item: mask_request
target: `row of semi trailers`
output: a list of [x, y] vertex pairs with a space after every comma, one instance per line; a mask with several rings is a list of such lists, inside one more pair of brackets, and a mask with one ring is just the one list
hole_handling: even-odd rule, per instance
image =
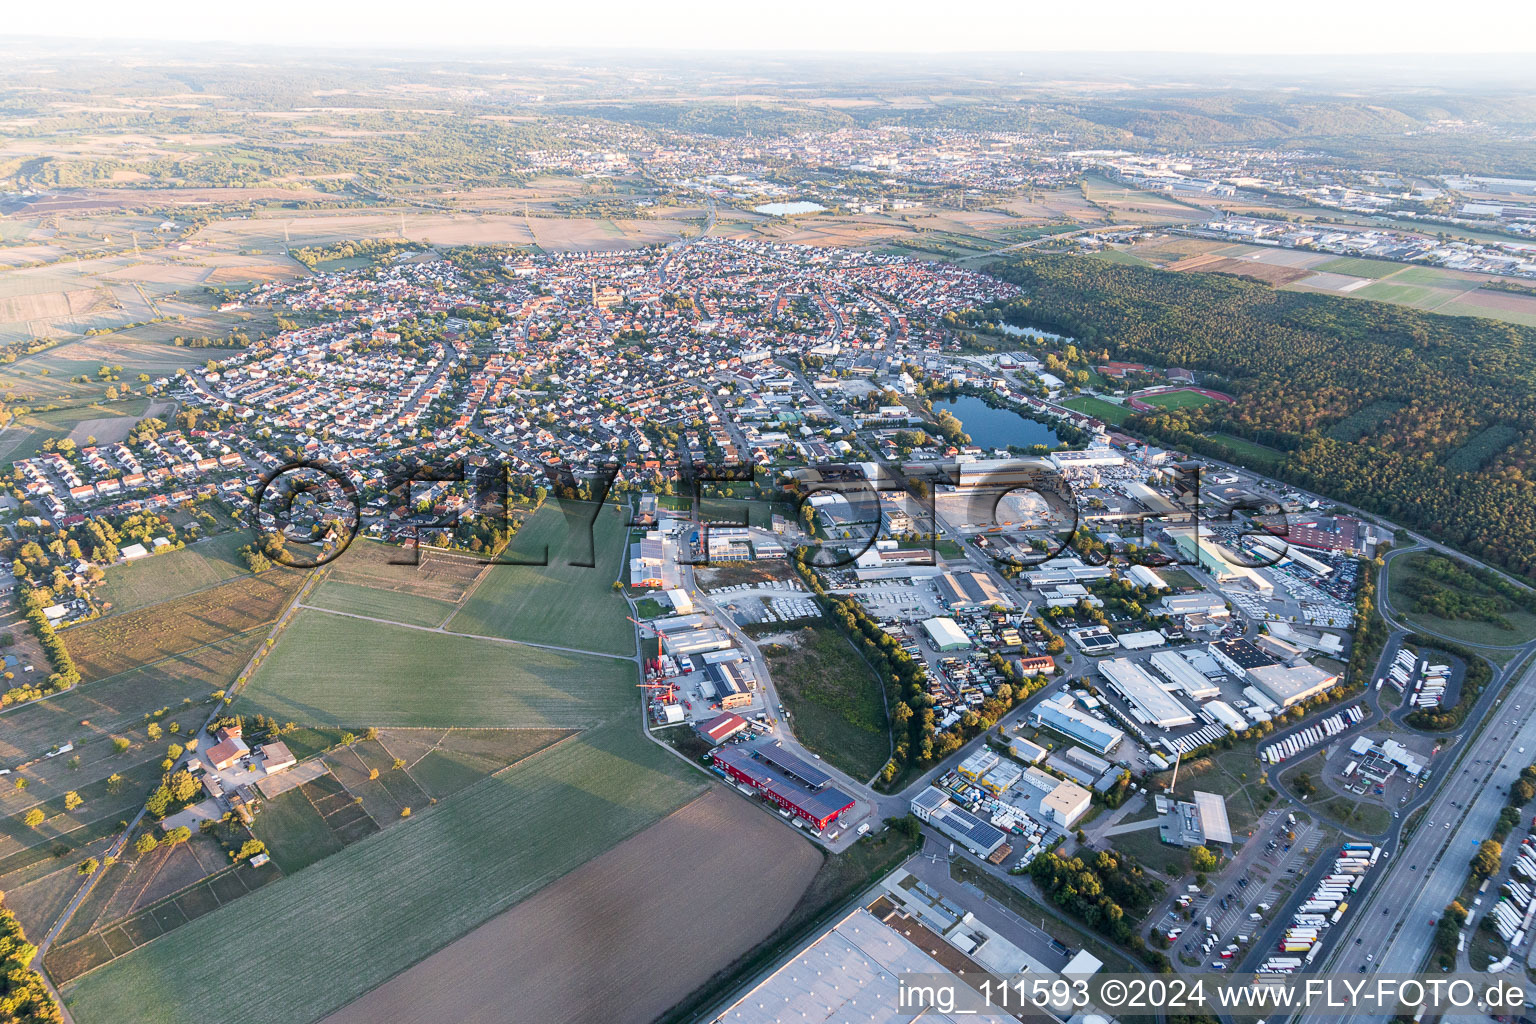
[[1498, 933], [1512, 951], [1521, 946], [1528, 935], [1536, 909], [1536, 835], [1528, 834], [1523, 840], [1517, 856], [1512, 866], [1510, 879], [1500, 888], [1498, 900], [1488, 913]]
[[1313, 962], [1321, 949], [1321, 939], [1325, 930], [1341, 921], [1349, 908], [1348, 897], [1361, 886], [1368, 871], [1377, 864], [1384, 851], [1369, 843], [1350, 842], [1343, 845], [1330, 872], [1320, 882], [1307, 901], [1300, 905], [1278, 946], [1279, 955], [1271, 956], [1256, 968], [1256, 973], [1290, 974]]
[[1266, 763], [1273, 764], [1281, 762], [1343, 733], [1364, 719], [1365, 713], [1361, 705], [1355, 705], [1327, 717], [1318, 723], [1263, 748], [1261, 758]]

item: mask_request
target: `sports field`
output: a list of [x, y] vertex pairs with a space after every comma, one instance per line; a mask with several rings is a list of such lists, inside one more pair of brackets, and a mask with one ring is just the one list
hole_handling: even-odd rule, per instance
[[141, 608], [190, 593], [249, 572], [237, 549], [252, 542], [251, 534], [242, 531], [222, 534], [188, 545], [182, 549], [132, 561], [107, 569], [98, 596], [116, 614]]
[[1120, 425], [1132, 415], [1133, 411], [1126, 407], [1090, 395], [1079, 395], [1059, 403], [1065, 407], [1097, 418], [1113, 425]]
[[260, 712], [304, 724], [344, 726], [497, 727], [587, 727], [608, 719], [621, 708], [638, 708], [634, 663], [623, 660], [569, 653], [375, 622], [306, 609], [287, 625], [280, 640], [242, 692], [236, 709], [248, 714]]
[[385, 619], [406, 624], [435, 627], [442, 624], [455, 612], [456, 604], [405, 592], [383, 590], [333, 579], [328, 579], [306, 599], [306, 603], [316, 607]]
[[1138, 400], [1150, 405], [1166, 409], [1198, 408], [1212, 403], [1217, 400], [1195, 391], [1182, 390], [1157, 394], [1135, 396]]
[[1231, 450], [1237, 455], [1239, 460], [1262, 469], [1273, 469], [1285, 456], [1284, 452], [1248, 441], [1235, 436], [1219, 432], [1214, 432], [1206, 435]]
[[[549, 565], [542, 566], [492, 565], [461, 611], [450, 620], [448, 628], [457, 632], [535, 642], [613, 654], [633, 654], [635, 640], [625, 601], [612, 587], [627, 556], [627, 514], [614, 506], [602, 508], [592, 529], [592, 551], [588, 551], [586, 533], [590, 505], [572, 520], [553, 502], [547, 502], [517, 531], [506, 557], [529, 559], [542, 557], [547, 547]], [[589, 559], [597, 563], [594, 569], [569, 563]]]
[[[620, 722], [558, 744], [418, 814], [418, 818], [348, 847], [294, 875], [191, 922], [69, 984], [63, 995], [78, 1024], [152, 1020], [166, 1024], [197, 1024], [228, 1017], [230, 994], [209, 979], [223, 976], [238, 953], [240, 1018], [271, 1024], [308, 1024], [347, 1003], [701, 794], [706, 783], [669, 754], [644, 738], [631, 722]], [[260, 935], [280, 936], [282, 941], [254, 942]], [[582, 904], [571, 913], [599, 911]]]

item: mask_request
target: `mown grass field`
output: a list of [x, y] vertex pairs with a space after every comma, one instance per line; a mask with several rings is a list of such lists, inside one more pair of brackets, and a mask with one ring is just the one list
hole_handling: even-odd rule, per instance
[[331, 726], [504, 727], [587, 727], [608, 719], [620, 709], [638, 708], [634, 664], [622, 660], [587, 656], [413, 629], [306, 610], [289, 622], [278, 643], [243, 690], [235, 709], [248, 714], [261, 712], [285, 721]]
[[[586, 510], [570, 521], [555, 502], [548, 502], [521, 527], [507, 551], [507, 558], [541, 558], [547, 546], [548, 566], [493, 565], [464, 605], [447, 626], [454, 631], [616, 654], [634, 653], [634, 629], [627, 619], [627, 604], [612, 587], [627, 556], [627, 513], [611, 506], [602, 509], [592, 529], [592, 552], [587, 551]], [[597, 566], [589, 569], [569, 563], [590, 558]]]
[[[1394, 557], [1388, 562], [1387, 577], [1388, 597], [1392, 605], [1410, 624], [1464, 643], [1478, 645], [1511, 646], [1525, 643], [1536, 636], [1536, 615], [1511, 605], [1496, 613], [1512, 627], [1506, 629], [1500, 624], [1475, 618], [1448, 619], [1432, 614], [1414, 611], [1414, 598], [1409, 589], [1410, 580], [1419, 575], [1414, 569], [1411, 554]], [[1434, 587], [1444, 588], [1446, 584], [1432, 579]], [[1470, 596], [1485, 597], [1485, 592]], [[1456, 589], [1458, 596], [1466, 592]]]
[[237, 550], [253, 540], [248, 532], [230, 532], [196, 542], [181, 549], [133, 561], [107, 569], [98, 595], [110, 608], [111, 613], [118, 614], [152, 605], [221, 583], [247, 573], [248, 569]]
[[[359, 842], [283, 881], [240, 899], [238, 906], [215, 910], [67, 985], [65, 1003], [79, 1024], [151, 1019], [162, 1024], [198, 1024], [228, 1017], [229, 994], [209, 981], [227, 971], [230, 954], [239, 951], [240, 1017], [270, 1024], [309, 1024], [354, 999], [578, 866], [681, 806], [704, 790], [705, 782], [637, 732], [632, 723], [617, 723], [556, 745], [372, 838]], [[250, 942], [255, 935], [281, 936], [281, 941]]]
[[409, 593], [377, 589], [357, 584], [328, 579], [307, 598], [306, 603], [316, 607], [420, 626], [440, 626], [454, 611], [456, 606], [452, 603]]
[[238, 578], [207, 590], [126, 613], [92, 620], [59, 632], [85, 681], [98, 680], [226, 639], [274, 621], [302, 586], [306, 574], [300, 570], [274, 569], [260, 575]]
[[869, 779], [881, 770], [891, 753], [889, 722], [880, 680], [843, 635], [829, 626], [820, 625], [796, 630], [793, 643], [763, 646], [777, 693], [790, 713], [790, 722], [797, 739], [829, 762], [858, 779]]
[[1213, 403], [1217, 400], [1194, 391], [1175, 391], [1161, 394], [1135, 396], [1141, 401], [1159, 408], [1168, 409], [1197, 408]]
[[1317, 271], [1373, 279], [1379, 279], [1396, 274], [1405, 269], [1404, 264], [1366, 258], [1340, 257], [1320, 264], [1310, 269]]
[[1127, 407], [1106, 401], [1095, 396], [1079, 395], [1061, 402], [1064, 407], [1089, 415], [1114, 425], [1120, 425], [1132, 415], [1134, 411]]
[[1232, 435], [1219, 432], [1213, 432], [1207, 436], [1232, 450], [1243, 461], [1261, 469], [1270, 469], [1279, 464], [1286, 454], [1278, 450], [1260, 445]]

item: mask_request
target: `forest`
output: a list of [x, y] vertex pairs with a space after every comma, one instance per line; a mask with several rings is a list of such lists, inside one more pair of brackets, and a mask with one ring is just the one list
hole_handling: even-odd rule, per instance
[[[1181, 274], [1046, 254], [1026, 254], [999, 264], [993, 271], [1028, 291], [1004, 307], [977, 311], [977, 316], [1069, 335], [1091, 354], [1198, 371], [1238, 398], [1236, 403], [1157, 411], [1132, 418], [1126, 425], [1165, 443], [1239, 463], [1245, 459], [1211, 434], [1226, 433], [1276, 449], [1282, 455], [1274, 472], [1284, 480], [1375, 512], [1528, 577], [1536, 576], [1536, 510], [1531, 463], [1536, 454], [1536, 329], [1476, 318], [1441, 316], [1404, 307], [1324, 294], [1276, 291], [1264, 284], [1210, 274]], [[1508, 439], [1501, 447], [1487, 444], [1489, 437]], [[1369, 406], [1385, 414], [1358, 416]]]

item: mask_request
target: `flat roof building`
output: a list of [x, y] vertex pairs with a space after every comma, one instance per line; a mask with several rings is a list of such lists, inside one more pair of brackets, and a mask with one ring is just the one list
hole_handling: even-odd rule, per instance
[[1030, 710], [1029, 719], [1034, 726], [1048, 728], [1100, 754], [1106, 754], [1116, 748], [1124, 738], [1123, 731], [1071, 707], [1050, 701], [1043, 701]]
[[713, 760], [732, 780], [755, 789], [768, 800], [822, 829], [854, 805], [854, 799], [830, 784], [830, 775], [774, 745], [766, 744], [755, 747], [731, 745], [717, 748], [712, 753]]
[[1110, 686], [1131, 705], [1134, 717], [1163, 729], [1169, 729], [1193, 723], [1196, 719], [1195, 713], [1180, 702], [1136, 663], [1124, 658], [1114, 658], [1100, 663], [1098, 669]]

